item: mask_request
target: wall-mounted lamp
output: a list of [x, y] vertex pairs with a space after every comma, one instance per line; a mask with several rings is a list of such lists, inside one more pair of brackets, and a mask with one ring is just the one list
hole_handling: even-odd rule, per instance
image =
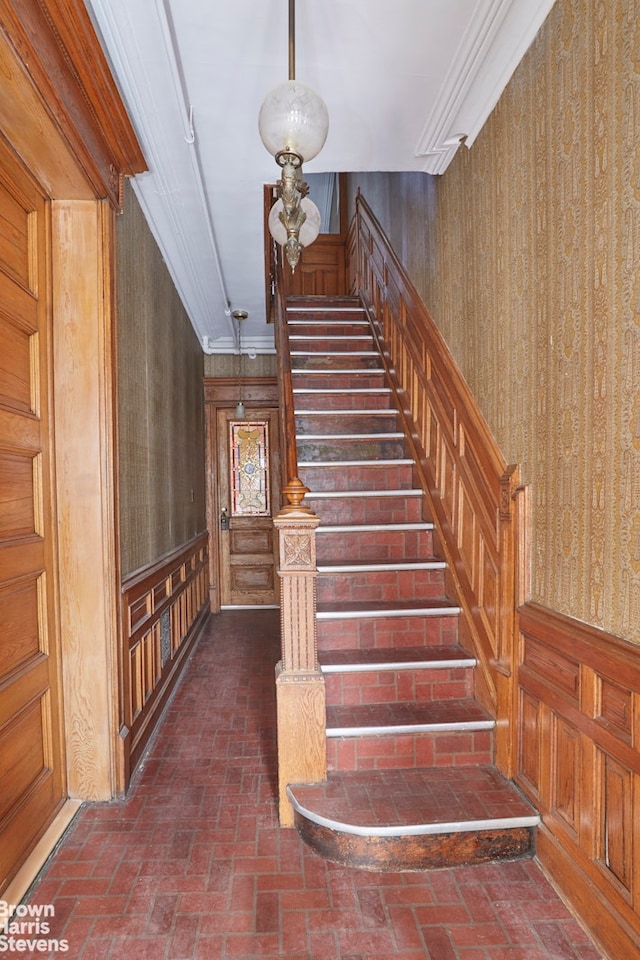
[[269, 228], [275, 240], [284, 247], [287, 259], [293, 271], [299, 260], [302, 249], [316, 239], [320, 226], [320, 214], [317, 207], [307, 196], [309, 187], [302, 177], [302, 163], [314, 158], [321, 150], [327, 137], [329, 121], [326, 105], [318, 93], [307, 85], [295, 80], [295, 0], [289, 0], [289, 80], [275, 87], [266, 97], [260, 109], [258, 121], [259, 132], [264, 145], [282, 169], [282, 174], [277, 184], [278, 198], [269, 216]]
[[239, 419], [244, 419], [245, 415], [245, 406], [242, 397], [242, 322], [248, 318], [248, 311], [237, 309], [232, 312], [232, 315], [237, 324], [238, 365], [237, 368], [238, 394], [238, 400], [235, 410], [235, 416]]

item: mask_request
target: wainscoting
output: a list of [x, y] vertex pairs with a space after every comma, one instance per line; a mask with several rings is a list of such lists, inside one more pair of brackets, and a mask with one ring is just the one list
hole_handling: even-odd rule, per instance
[[519, 677], [519, 741], [517, 782], [544, 817], [537, 844], [540, 860], [611, 956], [619, 960], [637, 958], [640, 951], [640, 824], [633, 807], [640, 795], [640, 658], [637, 646], [534, 603], [526, 603], [519, 613], [520, 656]]
[[185, 659], [209, 614], [208, 565], [208, 535], [204, 534], [147, 568], [138, 571], [124, 581], [122, 587], [122, 626], [123, 646], [120, 700], [121, 707], [120, 728], [124, 782], [126, 786], [154, 729], [163, 708], [173, 688]]

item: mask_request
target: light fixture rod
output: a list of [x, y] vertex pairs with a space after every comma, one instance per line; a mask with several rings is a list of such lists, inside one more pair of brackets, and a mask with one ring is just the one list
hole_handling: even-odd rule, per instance
[[289, 0], [289, 35], [288, 39], [289, 57], [289, 80], [295, 80], [295, 0]]

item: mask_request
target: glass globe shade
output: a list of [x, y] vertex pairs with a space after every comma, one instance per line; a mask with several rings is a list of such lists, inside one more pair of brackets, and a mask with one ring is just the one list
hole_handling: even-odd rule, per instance
[[[315, 241], [320, 231], [321, 219], [320, 211], [314, 202], [305, 196], [301, 202], [301, 207], [306, 216], [299, 233], [298, 240], [302, 247], [308, 246]], [[284, 246], [287, 240], [287, 232], [280, 218], [280, 213], [283, 209], [283, 201], [279, 198], [273, 205], [270, 211], [268, 221], [269, 230], [273, 238], [279, 245]]]
[[281, 152], [293, 152], [302, 157], [303, 161], [309, 161], [319, 153], [326, 140], [329, 124], [327, 108], [323, 100], [314, 89], [296, 80], [290, 80], [272, 89], [265, 98], [259, 112], [258, 124], [260, 136], [267, 150], [274, 156]]

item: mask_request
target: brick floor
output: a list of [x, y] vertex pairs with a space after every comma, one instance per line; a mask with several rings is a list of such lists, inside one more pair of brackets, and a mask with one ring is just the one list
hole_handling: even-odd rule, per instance
[[[278, 611], [226, 611], [214, 617], [194, 653], [154, 741], [134, 777], [128, 796], [122, 801], [84, 806], [29, 894], [29, 903], [54, 905], [48, 937], [69, 942], [65, 956], [75, 960], [333, 960], [596, 960], [601, 956], [532, 860], [417, 873], [379, 874], [345, 868], [322, 860], [303, 845], [295, 831], [278, 828], [276, 806], [274, 665], [277, 658]], [[37, 946], [27, 957], [47, 955]]]

